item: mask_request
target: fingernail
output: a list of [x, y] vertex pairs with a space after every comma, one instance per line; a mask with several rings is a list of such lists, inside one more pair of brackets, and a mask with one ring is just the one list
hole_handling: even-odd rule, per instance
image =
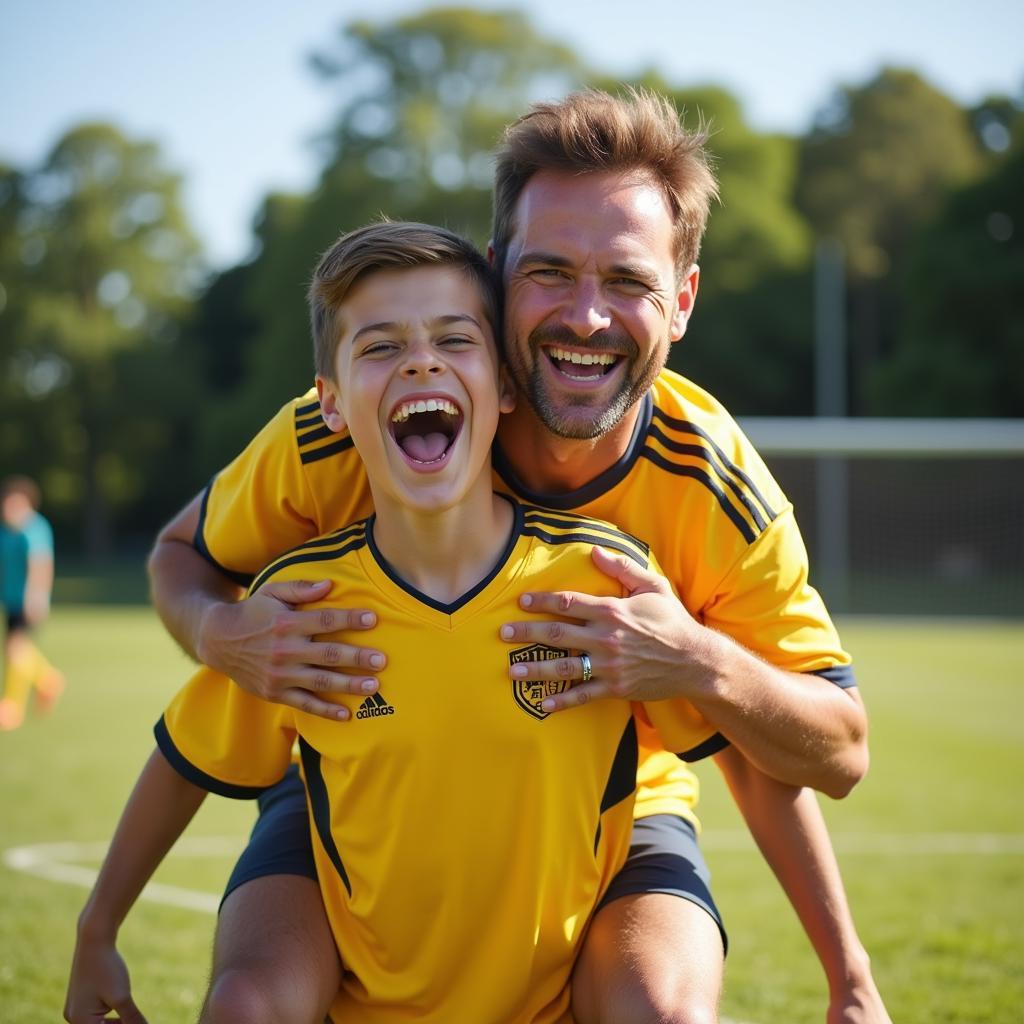
[[360, 620], [361, 625], [366, 626], [372, 626], [375, 621], [375, 616], [371, 613], [365, 613], [361, 615]]
[[337, 719], [342, 720], [347, 720], [349, 716], [348, 710], [342, 707], [336, 711], [336, 715]]
[[376, 688], [376, 681], [372, 679], [367, 679], [362, 682], [361, 688], [363, 693], [372, 693]]
[[514, 629], [510, 626], [502, 626], [500, 631], [501, 639], [508, 640], [514, 639]]
[[524, 608], [528, 608], [532, 605], [533, 601], [532, 595], [527, 594], [520, 597], [520, 605]]
[[383, 655], [379, 654], [375, 654], [370, 657], [370, 666], [378, 669], [383, 668], [385, 664], [385, 659]]
[[541, 709], [547, 712], [551, 712], [555, 710], [557, 706], [555, 701], [551, 699], [548, 699], [541, 702]]
[[525, 678], [527, 674], [527, 670], [525, 666], [521, 665], [517, 665], [512, 667], [512, 674], [513, 678]]

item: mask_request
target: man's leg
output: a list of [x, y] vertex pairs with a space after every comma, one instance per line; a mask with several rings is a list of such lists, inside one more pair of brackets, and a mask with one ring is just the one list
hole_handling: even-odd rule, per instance
[[22, 613], [9, 611], [4, 644], [4, 684], [0, 707], [0, 730], [11, 730], [17, 728], [23, 723], [28, 700], [31, 692], [35, 665], [35, 649], [29, 637]]
[[260, 796], [260, 815], [248, 845], [231, 876], [218, 920], [210, 985], [200, 1020], [201, 1024], [322, 1024], [341, 983], [341, 966], [322, 901], [312, 855], [305, 790], [294, 767], [282, 782]]
[[636, 823], [630, 856], [591, 923], [573, 975], [573, 1013], [577, 1024], [710, 1024], [718, 1020], [717, 1010], [722, 986], [725, 937], [708, 885], [709, 877], [690, 825], [680, 819], [659, 815]]

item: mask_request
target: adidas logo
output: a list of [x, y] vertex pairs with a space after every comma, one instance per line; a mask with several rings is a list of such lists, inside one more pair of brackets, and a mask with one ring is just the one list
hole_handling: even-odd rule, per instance
[[364, 700], [356, 714], [356, 719], [365, 719], [394, 714], [396, 709], [388, 703], [380, 693], [376, 693]]

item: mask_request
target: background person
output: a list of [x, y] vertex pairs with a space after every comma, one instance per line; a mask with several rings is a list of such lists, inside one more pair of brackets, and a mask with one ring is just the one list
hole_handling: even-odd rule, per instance
[[12, 476], [0, 483], [0, 595], [5, 610], [6, 630], [4, 641], [4, 685], [0, 708], [0, 730], [13, 730], [23, 723], [29, 698], [34, 690], [36, 708], [48, 712], [64, 690], [64, 676], [49, 663], [32, 639], [31, 631], [45, 620], [49, 613], [54, 574], [53, 535], [50, 523], [38, 512], [42, 496], [37, 484], [26, 476]]

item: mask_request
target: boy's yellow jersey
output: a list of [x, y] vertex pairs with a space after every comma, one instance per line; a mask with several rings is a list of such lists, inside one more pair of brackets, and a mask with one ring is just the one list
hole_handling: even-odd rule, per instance
[[[840, 686], [853, 685], [852, 669], [820, 597], [808, 583], [806, 553], [790, 504], [737, 424], [716, 400], [685, 378], [665, 369], [644, 401], [631, 444], [619, 462], [578, 492], [556, 495], [532, 492], [516, 479], [500, 450], [495, 449], [495, 486], [534, 504], [578, 512], [612, 522], [647, 542], [687, 609], [701, 622], [727, 634], [768, 662], [789, 670], [820, 673]], [[365, 474], [348, 434], [333, 434], [322, 422], [315, 390], [285, 405], [244, 450], [207, 488], [195, 545], [205, 556], [244, 585], [283, 551], [338, 526], [370, 515], [372, 502]], [[642, 729], [637, 816], [670, 812], [693, 819], [698, 780], [674, 757], [650, 749], [651, 738]], [[315, 564], [308, 567], [307, 578], [316, 578]], [[339, 603], [355, 603], [339, 594]], [[373, 645], [383, 646], [374, 632]]]
[[173, 765], [193, 782], [226, 795], [253, 796], [282, 777], [297, 737], [309, 801], [315, 859], [325, 904], [347, 974], [332, 1013], [338, 1021], [419, 1021], [568, 1022], [571, 968], [591, 914], [627, 855], [632, 829], [637, 763], [637, 719], [654, 729], [665, 747], [691, 758], [715, 751], [723, 741], [685, 700], [632, 706], [624, 701], [599, 701], [552, 716], [540, 710], [541, 699], [568, 683], [512, 682], [509, 662], [570, 654], [534, 644], [517, 648], [498, 639], [500, 626], [514, 616], [523, 590], [572, 588], [595, 594], [621, 594], [620, 586], [594, 568], [590, 552], [596, 543], [648, 565], [645, 545], [603, 523], [517, 504], [511, 540], [494, 572], [454, 605], [440, 605], [397, 579], [374, 547], [371, 518], [301, 546], [261, 571], [253, 585], [318, 576], [334, 584], [323, 605], [347, 601], [378, 610], [375, 640], [390, 656], [377, 695], [335, 698], [353, 713], [348, 722], [333, 722], [254, 698], [223, 677], [203, 669], [178, 696], [156, 728], [159, 745]]

